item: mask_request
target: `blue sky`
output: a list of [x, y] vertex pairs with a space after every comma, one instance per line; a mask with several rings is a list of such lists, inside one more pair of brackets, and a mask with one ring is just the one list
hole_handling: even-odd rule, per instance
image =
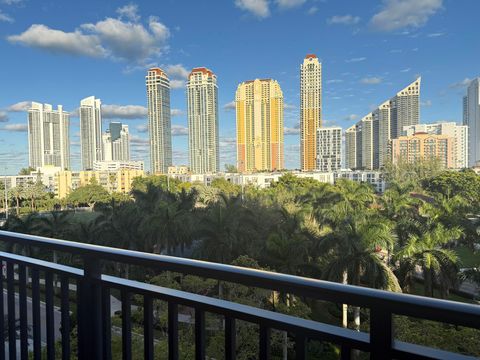
[[[462, 97], [467, 81], [480, 74], [480, 45], [477, 28], [480, 2], [475, 0], [206, 0], [120, 1], [0, 0], [0, 172], [14, 173], [28, 164], [25, 101], [35, 101], [62, 105], [74, 115], [81, 99], [93, 95], [101, 99], [104, 106], [104, 129], [114, 119], [130, 125], [133, 157], [149, 163], [145, 111], [146, 100], [144, 78], [146, 69], [153, 65], [162, 66], [169, 74], [174, 88], [171, 92], [174, 164], [188, 163], [186, 127], [185, 77], [193, 67], [206, 66], [218, 75], [221, 163], [235, 163], [235, 114], [231, 105], [238, 83], [249, 79], [270, 77], [279, 81], [285, 96], [285, 141], [286, 167], [299, 167], [299, 67], [306, 53], [316, 53], [323, 63], [323, 102], [325, 123], [346, 128], [414, 79], [418, 75], [422, 75], [422, 97], [421, 122], [462, 121]], [[79, 118], [71, 116], [72, 164], [79, 169]]]

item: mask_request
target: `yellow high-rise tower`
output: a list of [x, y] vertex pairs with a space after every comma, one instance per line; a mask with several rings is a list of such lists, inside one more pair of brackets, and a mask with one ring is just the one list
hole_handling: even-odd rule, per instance
[[301, 170], [306, 171], [316, 170], [316, 141], [317, 129], [322, 126], [322, 66], [315, 54], [308, 54], [305, 58], [300, 68], [300, 125], [300, 146]]
[[236, 94], [237, 152], [237, 165], [240, 172], [263, 171], [279, 170], [284, 168], [284, 147], [283, 94], [277, 81], [270, 79], [256, 79], [241, 83], [238, 87]]

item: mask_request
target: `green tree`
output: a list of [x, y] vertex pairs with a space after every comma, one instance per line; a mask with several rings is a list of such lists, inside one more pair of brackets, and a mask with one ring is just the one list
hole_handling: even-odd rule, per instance
[[406, 244], [397, 253], [393, 259], [400, 262], [398, 273], [401, 280], [402, 288], [409, 290], [411, 286], [418, 267], [420, 268], [423, 275], [424, 287], [424, 292], [426, 296], [433, 297], [434, 284], [438, 279], [442, 285], [442, 294], [446, 296], [449, 288], [454, 286], [457, 280], [459, 259], [454, 251], [445, 247], [456, 240], [461, 236], [462, 232], [459, 228], [446, 228], [440, 223], [435, 223], [431, 227], [427, 227], [418, 235], [414, 234], [410, 236]]
[[84, 186], [83, 186], [76, 189], [69, 194], [67, 198], [67, 202], [75, 206], [86, 205], [92, 209], [94, 208], [95, 204], [100, 203], [109, 203], [111, 198], [110, 194], [100, 185], [96, 184], [89, 184]]

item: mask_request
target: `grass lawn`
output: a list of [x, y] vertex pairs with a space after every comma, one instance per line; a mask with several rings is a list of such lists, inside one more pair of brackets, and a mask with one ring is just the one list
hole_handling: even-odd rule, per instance
[[461, 261], [461, 267], [479, 267], [480, 265], [480, 251], [475, 252], [470, 248], [463, 246], [455, 249]]

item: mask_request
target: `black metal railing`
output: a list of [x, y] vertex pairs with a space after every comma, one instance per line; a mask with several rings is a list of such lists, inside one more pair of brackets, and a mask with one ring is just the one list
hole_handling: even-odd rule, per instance
[[[205, 313], [213, 313], [224, 317], [224, 353], [226, 359], [235, 359], [236, 347], [236, 320], [245, 321], [259, 325], [259, 359], [270, 358], [271, 329], [293, 333], [296, 359], [305, 359], [307, 342], [313, 340], [330, 342], [340, 346], [342, 359], [351, 359], [353, 349], [368, 352], [371, 359], [473, 359], [467, 356], [395, 340], [393, 334], [393, 315], [402, 315], [480, 329], [480, 306], [382, 291], [276, 273], [200, 261], [99, 246], [0, 231], [0, 243], [32, 247], [71, 254], [82, 258], [83, 268], [71, 267], [8, 252], [0, 252], [0, 260], [7, 271], [0, 284], [0, 328], [9, 330], [0, 332], [0, 358], [27, 359], [30, 353], [38, 360], [44, 351], [49, 360], [61, 356], [63, 360], [71, 357], [71, 308], [75, 304], [77, 312], [78, 359], [112, 359], [110, 292], [119, 291], [121, 295], [122, 326], [121, 331], [123, 359], [132, 359], [132, 330], [131, 307], [133, 294], [143, 296], [143, 327], [144, 359], [154, 359], [154, 344], [153, 301], [162, 300], [168, 302], [168, 359], [183, 358], [179, 353], [178, 306], [187, 306], [194, 309], [195, 359], [205, 359]], [[106, 261], [147, 267], [161, 271], [170, 271], [210, 278], [287, 293], [297, 294], [303, 297], [356, 306], [369, 309], [369, 333], [357, 331], [218, 299], [103, 274], [102, 263]], [[55, 292], [58, 287], [60, 300], [55, 304]], [[60, 340], [61, 348], [56, 347], [56, 339]]]

